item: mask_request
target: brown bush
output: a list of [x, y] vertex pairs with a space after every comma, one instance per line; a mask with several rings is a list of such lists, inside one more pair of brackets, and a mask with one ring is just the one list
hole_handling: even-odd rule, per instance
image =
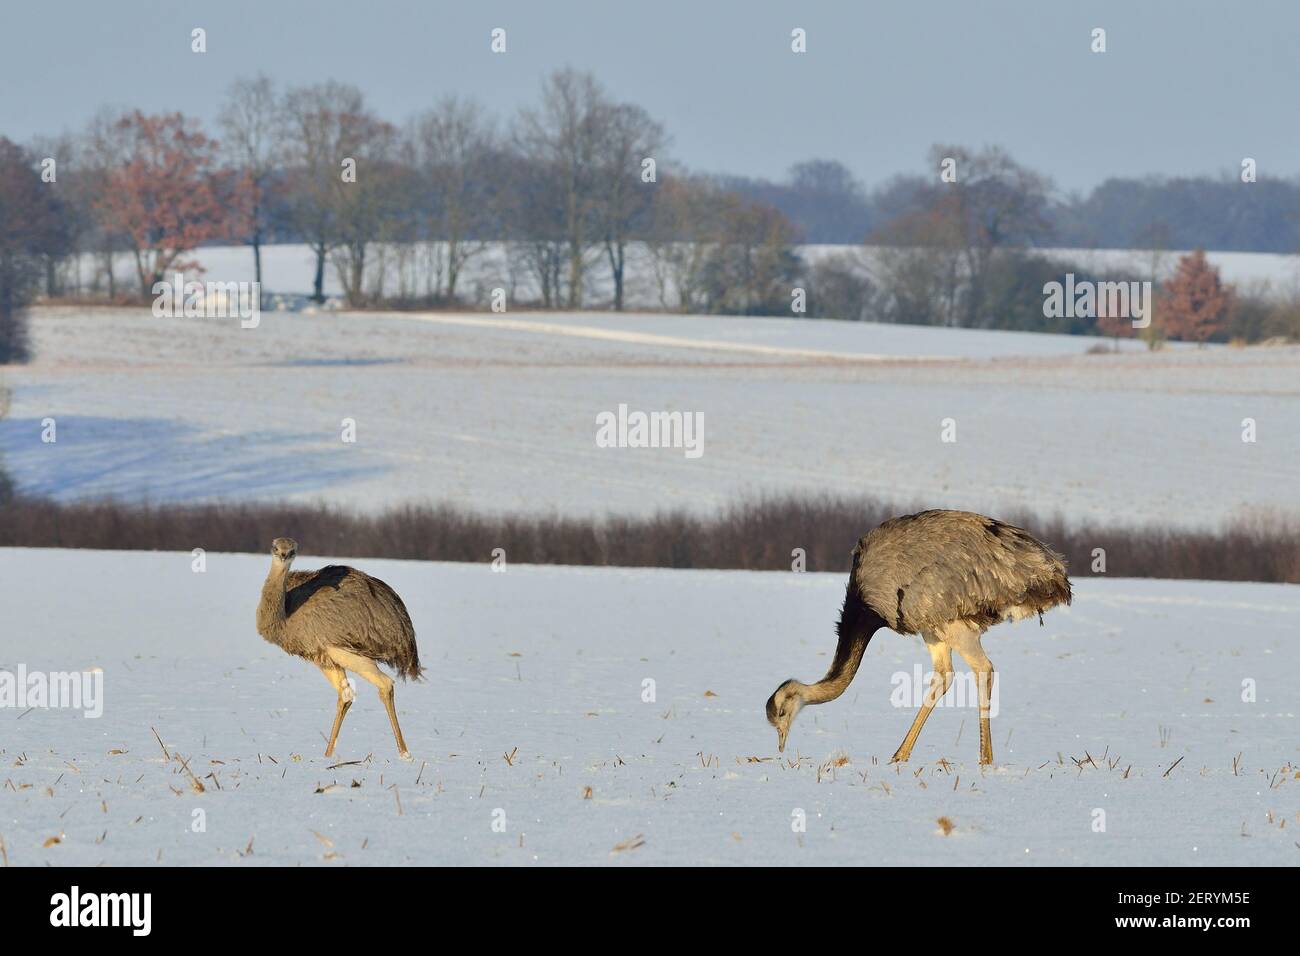
[[[579, 518], [473, 514], [450, 505], [401, 507], [373, 516], [347, 514], [324, 505], [138, 505], [104, 501], [64, 504], [18, 497], [0, 507], [0, 546], [189, 551], [200, 547], [210, 551], [263, 553], [276, 536], [294, 536], [310, 554], [486, 563], [498, 547], [515, 563], [769, 570], [790, 570], [794, 548], [804, 549], [808, 571], [846, 571], [857, 538], [890, 516], [919, 509], [870, 499], [785, 496], [742, 501], [708, 518], [673, 510], [646, 517]], [[1093, 549], [1104, 548], [1108, 576], [1215, 579], [1300, 583], [1300, 524], [1263, 513], [1246, 516], [1217, 530], [1198, 531], [1146, 526], [1069, 525], [1063, 519], [1001, 513], [997, 516], [1025, 527], [1066, 556], [1074, 577], [1092, 576]]]

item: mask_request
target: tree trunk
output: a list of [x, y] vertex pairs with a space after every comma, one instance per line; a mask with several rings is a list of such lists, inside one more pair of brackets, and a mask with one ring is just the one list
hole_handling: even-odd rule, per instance
[[[150, 276], [146, 273], [145, 260], [144, 256], [137, 250], [135, 255], [137, 270], [137, 276], [140, 283], [142, 297], [147, 298], [152, 294], [152, 287], [153, 283]], [[183, 300], [183, 290], [175, 290], [179, 301]]]
[[453, 237], [448, 240], [448, 273], [446, 285], [446, 297], [448, 302], [454, 302], [459, 272], [459, 264], [458, 260], [459, 248], [459, 242], [457, 238]]
[[255, 230], [252, 237], [252, 245], [255, 269], [255, 281], [258, 292], [258, 308], [261, 309], [263, 304], [261, 293], [262, 272], [261, 249], [261, 243], [260, 232]]
[[115, 297], [115, 282], [113, 272], [113, 258], [111, 250], [101, 253], [104, 257], [108, 286], [108, 295], [110, 303]]
[[315, 246], [316, 264], [313, 282], [313, 294], [311, 299], [319, 305], [324, 303], [323, 285], [326, 253], [326, 247], [322, 244]]
[[609, 260], [614, 284], [614, 311], [623, 311], [624, 305], [624, 288], [625, 254], [623, 244], [606, 242], [607, 256]]
[[582, 291], [582, 224], [578, 211], [578, 198], [575, 184], [571, 182], [568, 188], [566, 200], [566, 229], [569, 252], [568, 274], [569, 283], [567, 307], [574, 310], [580, 307]]
[[349, 288], [347, 294], [349, 305], [357, 308], [363, 304], [364, 294], [363, 286], [365, 259], [365, 246], [364, 241], [353, 245], [350, 258], [351, 262]]
[[543, 248], [539, 254], [542, 301], [543, 307], [547, 309], [551, 308], [553, 297], [551, 265], [549, 251]]

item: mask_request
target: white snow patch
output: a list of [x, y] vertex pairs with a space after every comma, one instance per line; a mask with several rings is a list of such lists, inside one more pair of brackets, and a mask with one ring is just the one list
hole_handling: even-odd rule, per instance
[[[23, 490], [64, 500], [103, 496], [160, 501], [320, 501], [368, 512], [411, 502], [448, 501], [480, 511], [554, 511], [566, 514], [643, 513], [670, 506], [709, 513], [749, 493], [831, 493], [993, 512], [1025, 509], [1093, 521], [1209, 526], [1248, 508], [1300, 513], [1300, 447], [1292, 424], [1300, 418], [1300, 348], [1178, 349], [1156, 354], [1082, 355], [1096, 339], [822, 321], [600, 313], [529, 315], [268, 314], [254, 331], [231, 320], [154, 319], [147, 310], [42, 310], [33, 313], [34, 362], [4, 371], [14, 395], [10, 417], [0, 424], [0, 457]], [[703, 414], [706, 438], [703, 458], [687, 459], [672, 450], [597, 447], [597, 416], [622, 404], [641, 410]], [[41, 442], [46, 417], [58, 422], [58, 443]], [[343, 419], [356, 421], [356, 443], [341, 441]], [[1241, 441], [1245, 418], [1256, 421], [1257, 442]], [[955, 421], [957, 442], [941, 442], [943, 422]]]
[[[856, 864], [971, 866], [1054, 864], [1293, 865], [1296, 839], [1300, 586], [1089, 579], [1077, 582], [1074, 606], [989, 632], [984, 644], [997, 668], [1001, 709], [993, 724], [996, 767], [980, 770], [975, 713], [951, 706], [936, 710], [906, 767], [886, 764], [912, 719], [912, 710], [890, 706], [891, 675], [928, 661], [919, 641], [880, 632], [845, 696], [799, 715], [783, 761], [762, 710], [766, 697], [784, 677], [819, 678], [834, 651], [833, 622], [844, 589], [842, 575], [510, 566], [505, 574], [478, 565], [356, 561], [403, 594], [416, 625], [427, 681], [397, 686], [396, 702], [414, 763], [399, 762], [378, 695], [362, 683], [332, 761], [321, 756], [334, 709], [334, 692], [315, 668], [260, 640], [252, 615], [267, 564], [263, 556], [208, 554], [207, 573], [193, 574], [189, 553], [120, 553], [0, 549], [5, 619], [0, 668], [104, 668], [105, 711], [97, 721], [64, 711], [0, 712], [0, 833], [12, 865], [283, 864]], [[317, 566], [308, 529], [289, 529], [300, 537], [303, 567]], [[654, 680], [655, 701], [642, 702], [645, 679]], [[204, 785], [196, 794], [178, 756]], [[1105, 832], [1093, 832], [1097, 809], [1105, 812]], [[791, 829], [801, 809], [807, 832]], [[1242, 700], [1249, 679], [1257, 698]]]

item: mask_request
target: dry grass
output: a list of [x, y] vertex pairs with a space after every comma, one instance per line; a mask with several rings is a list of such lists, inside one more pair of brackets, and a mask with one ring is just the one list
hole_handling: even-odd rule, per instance
[[[711, 517], [671, 510], [647, 517], [578, 518], [475, 514], [450, 505], [401, 507], [373, 516], [349, 514], [323, 505], [139, 505], [105, 501], [63, 504], [41, 499], [16, 499], [0, 505], [0, 546], [264, 553], [275, 536], [294, 536], [310, 554], [487, 563], [500, 547], [510, 563], [791, 570], [793, 549], [804, 549], [807, 571], [847, 571], [856, 539], [886, 518], [918, 508], [879, 500], [789, 496], [744, 500]], [[1211, 579], [1300, 583], [1300, 521], [1264, 513], [1244, 517], [1216, 530], [1184, 530], [1150, 526], [1070, 524], [1061, 519], [1002, 512], [997, 516], [1023, 526], [1067, 557], [1073, 577], [1092, 576], [1095, 549], [1104, 549], [1107, 576]]]

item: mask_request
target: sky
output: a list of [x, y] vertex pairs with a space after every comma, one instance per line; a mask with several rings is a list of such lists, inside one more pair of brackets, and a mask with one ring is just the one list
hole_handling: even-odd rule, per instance
[[[525, 0], [521, 2], [356, 0], [52, 0], [11, 2], [0, 13], [0, 135], [19, 141], [80, 129], [102, 105], [185, 112], [211, 124], [233, 78], [264, 72], [283, 87], [334, 79], [357, 84], [380, 115], [398, 124], [451, 91], [475, 98], [504, 120], [536, 100], [542, 76], [565, 65], [590, 70], [615, 97], [639, 104], [664, 123], [672, 137], [669, 160], [694, 170], [782, 178], [793, 163], [815, 157], [841, 160], [869, 188], [901, 172], [924, 172], [930, 144], [1003, 145], [1018, 160], [1049, 176], [1062, 192], [1086, 191], [1111, 176], [1236, 174], [1244, 157], [1256, 159], [1260, 176], [1300, 177], [1300, 0], [989, 0], [872, 0], [868, 2]], [[207, 53], [191, 53], [191, 29], [206, 29]], [[490, 32], [505, 28], [507, 53], [490, 52]], [[805, 29], [807, 53], [791, 52], [791, 30]], [[1094, 28], [1106, 30], [1106, 53], [1090, 51]]]

